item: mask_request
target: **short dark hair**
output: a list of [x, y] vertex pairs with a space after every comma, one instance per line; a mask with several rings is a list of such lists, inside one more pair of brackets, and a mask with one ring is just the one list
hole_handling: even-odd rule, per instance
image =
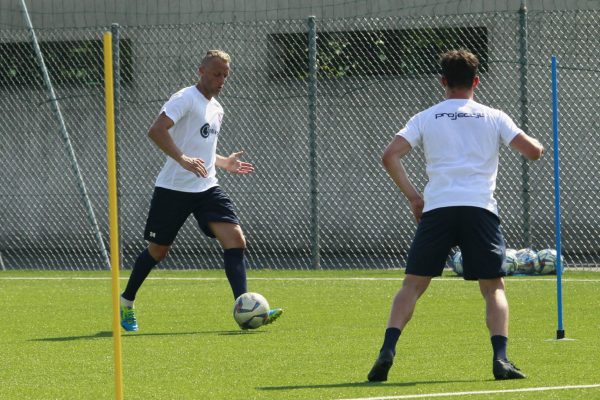
[[448, 87], [453, 88], [469, 88], [472, 86], [473, 80], [478, 73], [479, 61], [475, 55], [469, 51], [464, 49], [458, 49], [445, 52], [440, 57], [440, 63], [442, 76], [447, 80]]

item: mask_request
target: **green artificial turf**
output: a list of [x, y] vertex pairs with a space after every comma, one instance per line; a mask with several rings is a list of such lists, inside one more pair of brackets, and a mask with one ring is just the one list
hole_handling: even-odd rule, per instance
[[[600, 399], [600, 387], [540, 391], [501, 392], [507, 390], [600, 384], [600, 273], [567, 271], [563, 280], [564, 326], [568, 338], [576, 340], [554, 341], [557, 325], [555, 277], [511, 277], [506, 279], [510, 310], [510, 333], [508, 355], [530, 378], [516, 381], [494, 381], [491, 371], [491, 348], [484, 318], [484, 305], [476, 282], [466, 282], [449, 274], [434, 280], [418, 304], [412, 320], [403, 332], [397, 347], [398, 354], [387, 383], [366, 383], [366, 376], [381, 345], [391, 299], [401, 284], [402, 271], [248, 271], [250, 290], [263, 294], [273, 306], [284, 307], [284, 315], [273, 324], [253, 331], [240, 331], [231, 317], [233, 298], [223, 271], [155, 271], [140, 290], [136, 303], [140, 332], [122, 334], [123, 384], [126, 399], [346, 399], [437, 394], [444, 398], [501, 399]], [[0, 273], [0, 399], [115, 399], [110, 272], [5, 271]], [[447, 396], [451, 392], [499, 391], [495, 393]]]

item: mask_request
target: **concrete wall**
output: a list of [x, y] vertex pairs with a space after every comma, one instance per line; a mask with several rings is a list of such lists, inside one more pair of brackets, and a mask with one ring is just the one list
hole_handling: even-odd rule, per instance
[[[255, 1], [233, 0], [164, 1], [158, 0], [109, 1], [101, 0], [25, 0], [34, 25], [39, 28], [107, 26], [114, 22], [127, 26], [185, 24], [196, 23], [205, 21], [220, 22], [301, 19], [311, 15], [321, 19], [342, 18], [362, 16], [371, 17], [437, 15], [444, 15], [519, 10], [521, 0], [462, 0], [456, 1], [422, 0], [403, 1], [391, 0], [259, 0]], [[600, 10], [600, 2], [593, 0], [528, 0], [527, 5], [530, 11], [577, 10]], [[24, 26], [20, 12], [20, 0], [0, 0], [0, 27], [20, 27]]]

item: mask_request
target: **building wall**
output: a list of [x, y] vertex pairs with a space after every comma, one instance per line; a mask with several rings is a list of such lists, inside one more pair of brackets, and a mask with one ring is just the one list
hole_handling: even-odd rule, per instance
[[[205, 21], [218, 22], [302, 19], [312, 15], [323, 19], [355, 17], [359, 16], [372, 17], [434, 15], [445, 15], [518, 10], [521, 4], [521, 0], [461, 0], [457, 1], [419, 0], [406, 1], [390, 0], [260, 0], [253, 1], [235, 0], [162, 1], [158, 0], [111, 1], [97, 0], [25, 0], [34, 26], [38, 28], [106, 26], [115, 23], [128, 26], [186, 24]], [[600, 10], [600, 2], [593, 0], [529, 0], [526, 5], [530, 11], [577, 10]], [[21, 0], [0, 0], [0, 27], [24, 27], [20, 9]]]

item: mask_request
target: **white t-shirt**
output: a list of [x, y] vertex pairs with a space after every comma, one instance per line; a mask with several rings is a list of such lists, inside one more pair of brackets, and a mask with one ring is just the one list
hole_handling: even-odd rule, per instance
[[424, 212], [438, 208], [452, 206], [472, 206], [484, 208], [498, 215], [497, 203], [493, 196], [496, 184], [500, 142], [507, 146], [516, 135], [523, 131], [503, 112], [467, 99], [448, 99], [413, 116], [398, 134], [406, 139], [413, 148], [423, 145], [426, 162], [426, 172], [429, 179], [424, 191]]
[[202, 192], [218, 185], [215, 166], [217, 141], [224, 113], [223, 109], [214, 97], [209, 101], [194, 85], [183, 89], [173, 95], [161, 108], [160, 113], [164, 112], [174, 123], [169, 132], [174, 142], [185, 155], [204, 160], [204, 165], [208, 173], [207, 177], [199, 177], [181, 167], [176, 161], [169, 156], [158, 176], [155, 185], [159, 187], [186, 192]]

